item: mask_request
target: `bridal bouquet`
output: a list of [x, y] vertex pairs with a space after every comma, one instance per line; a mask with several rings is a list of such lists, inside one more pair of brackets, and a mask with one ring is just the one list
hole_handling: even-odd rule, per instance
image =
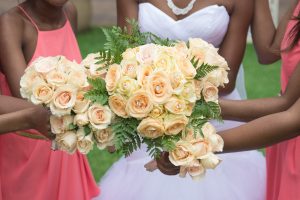
[[[88, 77], [100, 76], [100, 72], [94, 73], [93, 66], [90, 60], [91, 55], [80, 64], [70, 61], [63, 56], [49, 57], [41, 57], [35, 60], [26, 70], [20, 82], [21, 88], [21, 93], [22, 97], [27, 99], [37, 105], [41, 104], [49, 108], [52, 115], [50, 118], [51, 130], [56, 136], [55, 141], [60, 149], [72, 154], [77, 150], [85, 155], [92, 149], [95, 141], [99, 148], [104, 148], [108, 145], [112, 145], [112, 141], [106, 140], [104, 146], [102, 139], [106, 135], [110, 135], [111, 130], [107, 127], [111, 124], [112, 113], [108, 106], [103, 106], [103, 102], [98, 103], [85, 98], [88, 94], [88, 90], [96, 83]], [[88, 69], [84, 67], [87, 61], [91, 68]], [[100, 82], [105, 88], [105, 82]]]
[[218, 87], [228, 83], [228, 65], [224, 58], [218, 54], [218, 50], [210, 44], [198, 38], [191, 39], [187, 42], [163, 40], [149, 33], [140, 33], [135, 25], [130, 35], [118, 27], [104, 30], [107, 40], [105, 46], [107, 51], [99, 54], [98, 61], [101, 65], [101, 70], [107, 68], [105, 79], [106, 92], [99, 88], [95, 87], [88, 92], [94, 94], [94, 98], [107, 98], [109, 107], [115, 115], [110, 125], [116, 149], [128, 156], [143, 143], [147, 144], [149, 154], [154, 157], [159, 157], [162, 151], [168, 151], [170, 161], [175, 165], [181, 167], [180, 175], [184, 177], [187, 173], [193, 178], [198, 178], [204, 175], [206, 169], [214, 169], [221, 160], [213, 153], [223, 151], [223, 141], [214, 128], [208, 121], [212, 119], [220, 119], [220, 108], [218, 104]]

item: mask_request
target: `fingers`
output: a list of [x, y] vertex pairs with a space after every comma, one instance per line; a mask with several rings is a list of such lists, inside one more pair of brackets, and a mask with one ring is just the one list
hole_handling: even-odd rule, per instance
[[156, 170], [157, 168], [158, 170], [157, 165], [157, 164], [156, 160], [153, 160], [144, 165], [144, 167], [145, 167], [147, 171], [152, 172]]
[[109, 146], [108, 145], [107, 150], [109, 153], [114, 153], [116, 150], [115, 146]]
[[170, 162], [169, 158], [169, 154], [168, 152], [164, 152], [160, 155], [162, 156], [158, 159], [157, 160], [157, 167], [163, 174], [170, 175], [177, 175], [179, 173], [180, 169], [180, 167], [175, 166]]

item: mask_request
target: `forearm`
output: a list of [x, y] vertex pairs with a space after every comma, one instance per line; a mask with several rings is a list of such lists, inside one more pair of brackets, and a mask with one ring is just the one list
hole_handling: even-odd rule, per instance
[[27, 101], [16, 98], [13, 97], [0, 95], [0, 114], [4, 114], [13, 112], [29, 108], [34, 106], [34, 105]]
[[31, 128], [32, 128], [32, 120], [30, 120], [34, 111], [35, 108], [27, 108], [27, 109], [14, 112], [6, 114], [0, 115], [0, 134], [5, 133], [11, 132], [19, 130], [25, 130]]
[[290, 139], [299, 135], [300, 127], [300, 123], [299, 116], [297, 117], [292, 113], [288, 111], [283, 112], [263, 117], [236, 128], [220, 132], [225, 144], [224, 148], [224, 152], [232, 152], [249, 150], [263, 148], [285, 140]]
[[285, 98], [281, 97], [275, 97], [271, 98], [258, 99], [250, 100], [220, 100], [220, 104], [222, 112], [222, 118], [224, 119], [240, 121], [251, 121], [251, 120], [271, 114], [284, 111], [288, 109], [290, 105], [289, 104]]

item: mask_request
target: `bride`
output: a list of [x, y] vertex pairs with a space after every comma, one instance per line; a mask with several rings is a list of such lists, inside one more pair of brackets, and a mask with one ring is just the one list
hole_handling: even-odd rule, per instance
[[[252, 16], [253, 8], [253, 1], [245, 0], [208, 0], [204, 1], [190, 0], [151, 0], [147, 1], [127, 0], [117, 0], [118, 18], [118, 26], [126, 26], [126, 18], [133, 18], [138, 20], [141, 31], [151, 32], [163, 38], [177, 39], [186, 41], [191, 37], [196, 37], [204, 39], [219, 48], [219, 52], [227, 61], [230, 67], [229, 78], [230, 82], [225, 88], [221, 88], [220, 91], [222, 98], [241, 100], [241, 96], [245, 97], [245, 93], [242, 67], [240, 68], [246, 45], [247, 30]], [[176, 176], [171, 177], [161, 174], [158, 170], [152, 173], [148, 172], [144, 169], [144, 165], [152, 159], [147, 154], [144, 145], [142, 149], [135, 152], [128, 158], [122, 158], [117, 162], [111, 168], [102, 179], [100, 185], [102, 192], [99, 198], [101, 200], [161, 200], [180, 200], [184, 199], [193, 200], [263, 200], [265, 197], [265, 158], [257, 151], [252, 151], [220, 155], [222, 162], [215, 170], [208, 171], [202, 181], [196, 182], [187, 177], [183, 179]], [[225, 120], [223, 124], [213, 122], [219, 131], [231, 128], [241, 124], [238, 122]]]

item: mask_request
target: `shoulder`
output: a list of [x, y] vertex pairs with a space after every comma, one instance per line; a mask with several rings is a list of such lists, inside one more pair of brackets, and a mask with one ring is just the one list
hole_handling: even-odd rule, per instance
[[247, 16], [252, 17], [254, 6], [254, 1], [250, 0], [251, 1], [247, 0], [233, 0], [232, 10], [232, 14], [237, 14], [243, 16]]
[[75, 5], [75, 4], [70, 1], [68, 1], [64, 7], [65, 12], [71, 24], [74, 31], [75, 32], [77, 32], [77, 20], [78, 14], [77, 9]]
[[16, 37], [17, 36], [22, 36], [25, 25], [25, 21], [24, 19], [18, 11], [18, 9], [16, 8], [12, 8], [12, 9], [0, 15], [0, 40], [5, 39], [5, 40], [12, 36]]

